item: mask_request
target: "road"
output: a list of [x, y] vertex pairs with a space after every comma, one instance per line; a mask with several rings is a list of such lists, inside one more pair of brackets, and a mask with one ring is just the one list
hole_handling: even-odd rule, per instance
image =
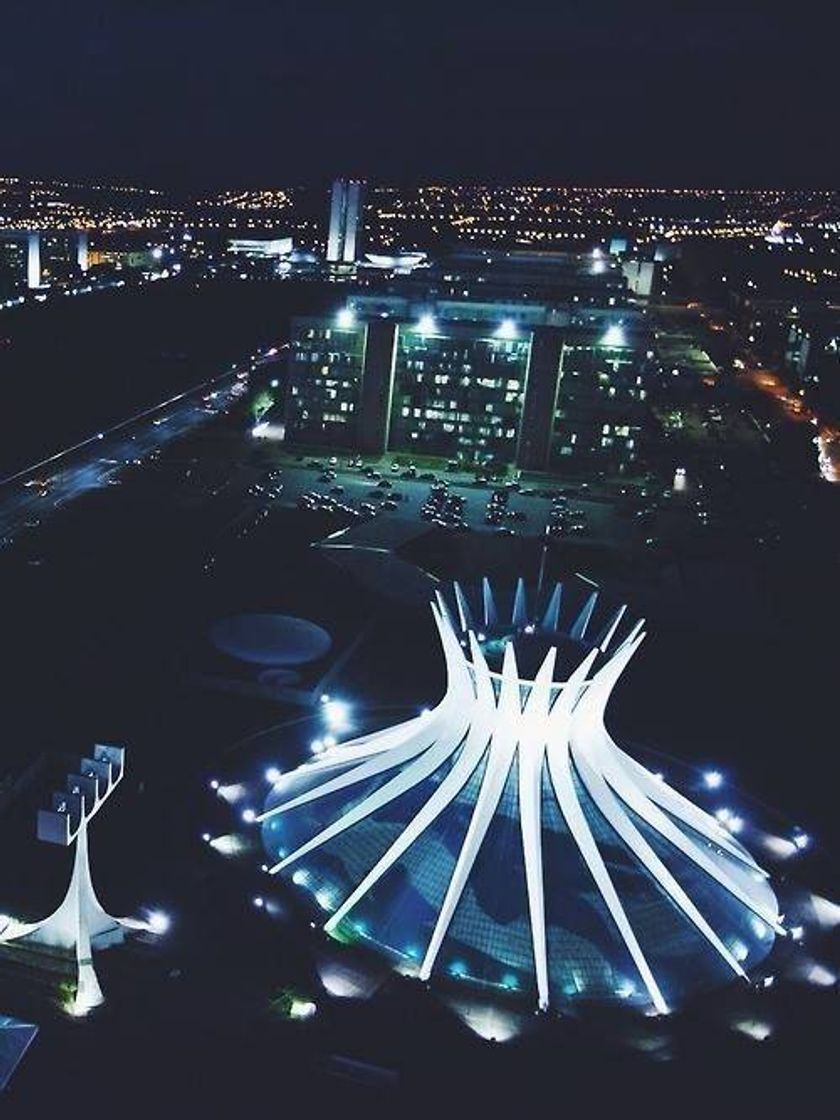
[[0, 482], [0, 544], [7, 546], [28, 529], [34, 528], [56, 510], [86, 493], [110, 485], [119, 485], [121, 472], [132, 464], [139, 464], [156, 456], [164, 446], [229, 410], [246, 389], [244, 374], [231, 370], [190, 388], [36, 464], [32, 465]]

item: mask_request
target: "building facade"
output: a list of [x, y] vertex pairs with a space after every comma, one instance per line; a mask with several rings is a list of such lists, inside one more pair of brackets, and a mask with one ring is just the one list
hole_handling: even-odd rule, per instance
[[621, 471], [631, 466], [638, 456], [647, 393], [645, 382], [653, 369], [650, 333], [643, 315], [627, 306], [575, 310], [548, 303], [438, 299], [357, 294], [330, 316], [295, 319], [292, 324], [289, 383], [285, 414], [287, 440], [296, 445], [456, 459], [466, 467], [517, 466], [533, 471], [582, 468], [598, 464]]
[[656, 365], [646, 331], [635, 332], [621, 324], [616, 324], [601, 332], [579, 327], [565, 331], [561, 352], [558, 390], [553, 415], [549, 463], [551, 470], [562, 470], [567, 462], [599, 462], [604, 469], [620, 472], [631, 469], [638, 458], [647, 408], [648, 385], [656, 375]]
[[0, 230], [0, 298], [9, 298], [22, 294], [27, 289], [36, 289], [77, 280], [89, 268], [88, 233], [74, 231]]
[[362, 220], [363, 196], [363, 185], [362, 181], [337, 179], [333, 184], [331, 193], [330, 214], [327, 247], [327, 262], [332, 263], [353, 264], [358, 254]]

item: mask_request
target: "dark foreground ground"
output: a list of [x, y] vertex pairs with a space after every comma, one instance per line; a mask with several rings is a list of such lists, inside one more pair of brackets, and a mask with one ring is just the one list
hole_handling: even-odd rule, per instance
[[[118, 915], [153, 905], [172, 914], [173, 929], [157, 946], [143, 941], [99, 959], [108, 1005], [85, 1021], [70, 1020], [56, 1005], [56, 977], [0, 959], [0, 1010], [37, 1023], [41, 1031], [2, 1102], [3, 1115], [202, 1116], [257, 1110], [383, 1115], [576, 1109], [670, 1115], [789, 1115], [833, 1095], [838, 1028], [837, 986], [781, 981], [768, 993], [715, 993], [663, 1025], [592, 1016], [551, 1019], [521, 1016], [518, 1040], [496, 1044], [473, 1034], [437, 997], [409, 981], [385, 978], [369, 1000], [332, 998], [321, 985], [328, 950], [295, 900], [260, 875], [258, 850], [227, 859], [200, 837], [241, 834], [238, 813], [208, 791], [208, 779], [254, 782], [270, 761], [288, 765], [304, 754], [313, 714], [260, 680], [255, 669], [217, 652], [208, 637], [215, 621], [248, 611], [288, 612], [321, 623], [334, 639], [331, 654], [301, 671], [300, 691], [314, 690], [338, 658], [343, 666], [330, 685], [360, 700], [359, 724], [375, 726], [437, 699], [443, 680], [427, 612], [390, 587], [378, 589], [310, 544], [342, 524], [248, 492], [272, 466], [271, 452], [247, 439], [243, 414], [209, 420], [203, 431], [171, 444], [156, 462], [68, 506], [0, 553], [4, 728], [1, 769], [8, 779], [0, 806], [0, 909], [38, 916], [56, 905], [67, 877], [67, 854], [34, 841], [34, 820], [67, 756], [79, 755], [96, 740], [127, 745], [129, 776], [92, 830], [94, 877], [104, 903]], [[620, 737], [655, 750], [663, 768], [715, 764], [726, 770], [746, 816], [782, 809], [780, 828], [796, 822], [815, 836], [815, 848], [790, 875], [796, 883], [837, 898], [835, 748], [837, 658], [836, 530], [827, 519], [769, 552], [744, 546], [652, 560], [635, 539], [551, 545], [547, 577], [582, 569], [648, 616], [651, 637], [618, 692], [610, 717]], [[403, 555], [427, 569], [468, 579], [538, 571], [537, 540], [435, 530], [404, 545]], [[277, 999], [290, 990], [318, 1003], [312, 1020], [291, 1023], [278, 1012]], [[837, 934], [814, 937], [800, 951], [838, 969]]]

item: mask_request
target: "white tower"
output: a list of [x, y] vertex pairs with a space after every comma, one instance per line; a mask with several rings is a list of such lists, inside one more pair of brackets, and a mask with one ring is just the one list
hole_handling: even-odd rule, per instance
[[352, 264], [356, 259], [361, 228], [363, 197], [363, 185], [360, 181], [337, 179], [333, 184], [331, 192], [330, 213], [327, 247], [327, 262]]

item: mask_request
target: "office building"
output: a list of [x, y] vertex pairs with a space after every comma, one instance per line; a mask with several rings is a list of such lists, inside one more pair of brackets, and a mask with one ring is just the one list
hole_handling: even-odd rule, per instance
[[0, 230], [0, 291], [14, 293], [71, 282], [80, 278], [89, 267], [88, 236], [85, 232], [70, 231]]
[[655, 366], [650, 333], [643, 316], [633, 309], [492, 300], [416, 299], [411, 296], [356, 294], [330, 316], [313, 316], [292, 321], [289, 386], [285, 412], [287, 439], [298, 446], [355, 449], [370, 454], [393, 453], [454, 459], [476, 468], [516, 465], [534, 471], [590, 469], [595, 464], [622, 472], [636, 463], [646, 407], [646, 380]]

